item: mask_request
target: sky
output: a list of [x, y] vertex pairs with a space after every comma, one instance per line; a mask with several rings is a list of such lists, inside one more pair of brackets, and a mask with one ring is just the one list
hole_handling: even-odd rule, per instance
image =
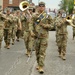
[[46, 3], [46, 8], [57, 9], [59, 9], [58, 3], [59, 4], [61, 0], [32, 0], [34, 4], [35, 3], [37, 6], [38, 4], [38, 2], [42, 1]]

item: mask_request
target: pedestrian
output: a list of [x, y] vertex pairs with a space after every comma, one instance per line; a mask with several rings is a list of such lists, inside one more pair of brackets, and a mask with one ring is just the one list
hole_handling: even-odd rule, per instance
[[35, 42], [36, 40], [35, 47], [36, 55], [37, 65], [36, 69], [40, 72], [38, 73], [44, 73], [44, 62], [46, 54], [46, 50], [48, 45], [48, 39], [49, 29], [53, 26], [49, 25], [52, 23], [52, 18], [50, 17], [48, 17], [48, 15], [45, 11], [45, 3], [43, 2], [39, 2], [38, 7], [38, 11], [34, 13], [36, 14], [32, 15], [31, 23], [29, 25], [29, 30], [31, 34], [31, 36], [35, 37]]

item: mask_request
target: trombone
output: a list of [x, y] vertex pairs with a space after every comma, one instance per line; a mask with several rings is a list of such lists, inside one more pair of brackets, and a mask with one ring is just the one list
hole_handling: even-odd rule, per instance
[[19, 5], [20, 10], [24, 11], [28, 9], [29, 7], [29, 2], [27, 1], [22, 1]]
[[73, 22], [74, 17], [73, 16], [71, 17], [72, 16], [67, 16], [66, 20], [71, 26], [75, 27], [75, 24], [74, 26]]

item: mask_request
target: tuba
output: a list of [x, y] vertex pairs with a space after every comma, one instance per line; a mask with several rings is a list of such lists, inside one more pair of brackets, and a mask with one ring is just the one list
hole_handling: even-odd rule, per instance
[[27, 1], [22, 1], [19, 5], [20, 10], [24, 11], [28, 9], [29, 7], [29, 2]]

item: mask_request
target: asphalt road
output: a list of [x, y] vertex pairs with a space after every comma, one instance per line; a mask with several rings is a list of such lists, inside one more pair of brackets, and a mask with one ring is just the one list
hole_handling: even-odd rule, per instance
[[[20, 38], [20, 42], [15, 41], [15, 45], [11, 45], [11, 48], [9, 49], [5, 49], [4, 46], [4, 41], [2, 44], [2, 49], [0, 51], [0, 75], [40, 75], [39, 73], [35, 68], [37, 64], [36, 63], [35, 51], [32, 52], [32, 56], [28, 63], [27, 62], [28, 57], [25, 55], [26, 49], [24, 43], [25, 42], [21, 39]], [[55, 31], [50, 31], [49, 34], [49, 39], [48, 44], [49, 42], [48, 47], [46, 53], [45, 65], [44, 69], [45, 73], [42, 75], [75, 75], [75, 40], [72, 40], [72, 27], [68, 27], [68, 40], [67, 47], [66, 60], [64, 61], [58, 57], [58, 53], [56, 44], [55, 39]]]

